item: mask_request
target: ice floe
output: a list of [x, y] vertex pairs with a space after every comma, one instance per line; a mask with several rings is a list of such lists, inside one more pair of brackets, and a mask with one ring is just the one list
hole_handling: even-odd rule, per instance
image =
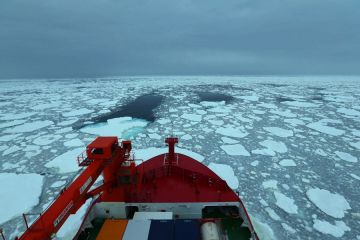
[[214, 172], [221, 178], [226, 181], [229, 187], [233, 189], [237, 189], [239, 186], [239, 182], [237, 177], [235, 176], [234, 171], [231, 166], [224, 164], [222, 164], [210, 163], [208, 167]]
[[356, 163], [358, 161], [357, 157], [354, 156], [348, 153], [339, 151], [335, 151], [335, 154], [341, 159], [348, 162]]
[[245, 137], [249, 134], [247, 132], [241, 129], [230, 127], [221, 127], [216, 130], [216, 133], [226, 136], [230, 137], [241, 138]]
[[48, 145], [60, 139], [61, 137], [61, 135], [51, 134], [53, 135], [44, 135], [34, 139], [33, 142], [33, 143], [37, 145], [44, 146]]
[[296, 101], [283, 101], [285, 102], [281, 102], [283, 103], [290, 106], [299, 107], [310, 108], [314, 107], [318, 107], [318, 105], [313, 103], [308, 102]]
[[260, 145], [265, 147], [274, 152], [282, 153], [286, 153], [287, 152], [287, 148], [285, 144], [283, 142], [271, 140], [266, 140], [259, 143]]
[[78, 171], [80, 169], [77, 162], [77, 156], [79, 156], [85, 149], [86, 148], [83, 147], [79, 148], [73, 149], [62, 154], [58, 156], [49, 162], [44, 165], [49, 168], [53, 168], [57, 169], [59, 173], [66, 173]]
[[15, 121], [10, 121], [3, 123], [0, 124], [0, 128], [5, 128], [18, 125], [25, 123], [27, 120], [13, 120]]
[[296, 166], [296, 164], [293, 160], [289, 159], [283, 159], [285, 160], [281, 160], [279, 163], [281, 166], [290, 167]]
[[75, 147], [84, 146], [83, 140], [82, 142], [80, 139], [73, 139], [65, 142], [64, 141], [64, 146], [69, 147]]
[[293, 131], [291, 130], [289, 130], [277, 127], [263, 127], [264, 130], [276, 136], [283, 137], [289, 137], [293, 136]]
[[355, 110], [353, 109], [343, 108], [339, 108], [337, 111], [337, 112], [342, 113], [346, 115], [353, 116], [360, 116], [360, 111]]
[[43, 176], [36, 174], [24, 174], [4, 173], [0, 173], [0, 207], [1, 205], [0, 224], [1, 224], [11, 219], [24, 213], [28, 212], [35, 206], [39, 203], [39, 199], [42, 191], [43, 180]]
[[244, 146], [240, 144], [236, 144], [232, 145], [224, 145], [220, 146], [222, 150], [224, 150], [228, 155], [239, 156], [250, 156], [250, 153], [246, 150]]
[[94, 110], [90, 110], [86, 108], [83, 108], [79, 109], [68, 112], [61, 114], [65, 117], [70, 117], [83, 115], [88, 114], [94, 112]]
[[[145, 161], [161, 154], [168, 153], [168, 148], [164, 147], [165, 148], [149, 147], [151, 148], [138, 149], [134, 149], [133, 152], [135, 155], [135, 159], [138, 160], [143, 160]], [[204, 156], [201, 155], [197, 153], [186, 149], [175, 147], [175, 152], [178, 153], [186, 155], [200, 162], [201, 162], [204, 160]]]
[[360, 150], [360, 141], [356, 142], [354, 142], [350, 143], [351, 146], [355, 148]]
[[37, 113], [19, 113], [15, 114], [6, 114], [5, 116], [1, 117], [0, 116], [0, 120], [14, 120], [28, 118], [36, 114]]
[[105, 123], [100, 123], [94, 124], [81, 128], [80, 131], [86, 133], [97, 135], [106, 136], [117, 136], [121, 139], [128, 139], [134, 136], [143, 131], [143, 129], [147, 126], [148, 122], [144, 120], [138, 119], [134, 119], [130, 117], [123, 117], [119, 118], [110, 119]]
[[333, 236], [338, 238], [342, 237], [345, 233], [345, 231], [350, 231], [351, 229], [342, 221], [335, 221], [335, 225], [332, 224], [326, 221], [315, 219], [314, 222], [313, 227], [318, 231], [325, 234], [329, 234]]
[[72, 239], [74, 238], [79, 228], [86, 213], [88, 209], [91, 204], [92, 199], [88, 199], [77, 211], [75, 214], [71, 214], [57, 233], [56, 236], [57, 239], [65, 240]]
[[53, 122], [48, 120], [43, 120], [45, 121], [36, 121], [22, 124], [9, 129], [7, 129], [3, 132], [8, 133], [15, 133], [30, 132], [46, 127], [47, 127], [54, 124]]
[[263, 188], [268, 189], [268, 188], [277, 189], [277, 187], [278, 181], [274, 180], [266, 180], [268, 181], [264, 181], [262, 184]]
[[276, 205], [282, 209], [286, 212], [290, 214], [297, 214], [298, 212], [298, 208], [296, 204], [294, 203], [295, 201], [291, 198], [290, 198], [283, 194], [279, 192], [274, 192], [274, 195], [276, 199]]
[[239, 142], [240, 141], [231, 138], [225, 137], [221, 137], [221, 139], [224, 143], [229, 144], [234, 144]]
[[184, 114], [180, 116], [183, 118], [191, 121], [195, 121], [198, 122], [202, 120], [202, 116], [201, 115], [193, 114]]
[[338, 129], [334, 127], [328, 126], [327, 126], [325, 122], [319, 121], [317, 122], [312, 123], [305, 125], [308, 127], [319, 132], [327, 134], [334, 136], [339, 136], [344, 134], [345, 132], [344, 130]]
[[306, 193], [307, 197], [322, 211], [328, 215], [333, 217], [336, 218], [342, 218], [345, 216], [346, 210], [352, 209], [351, 208], [349, 204], [343, 196], [337, 193], [332, 193], [327, 190], [316, 188], [310, 188]]

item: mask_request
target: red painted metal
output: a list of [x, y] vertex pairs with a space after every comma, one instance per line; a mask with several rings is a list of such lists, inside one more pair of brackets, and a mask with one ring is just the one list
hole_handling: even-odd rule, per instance
[[[125, 154], [125, 150], [119, 146], [116, 137], [99, 137], [89, 145], [87, 153], [89, 154], [87, 158], [91, 160], [89, 164], [81, 174], [77, 177], [73, 183], [64, 190], [47, 210], [30, 226], [20, 238], [20, 240], [50, 239], [52, 235], [58, 231], [70, 214], [74, 214], [85, 202], [88, 198], [92, 196], [87, 193], [89, 189], [100, 174], [104, 171], [104, 181], [108, 183], [114, 182], [114, 177], [117, 175], [112, 175], [126, 159]], [[103, 149], [102, 153], [96, 153], [92, 152], [92, 149], [99, 149], [99, 147]], [[125, 145], [129, 147], [127, 142]]]
[[[117, 137], [99, 137], [86, 147], [86, 155], [78, 159], [80, 166], [86, 166], [85, 170], [64, 190], [60, 194], [53, 204], [27, 229], [20, 239], [21, 240], [49, 239], [59, 230], [70, 214], [74, 214], [90, 197], [97, 197], [95, 202], [155, 202], [159, 203], [194, 202], [240, 202], [250, 223], [250, 230], [253, 230], [252, 224], [247, 212], [238, 195], [219, 177], [207, 167], [194, 159], [182, 154], [175, 153], [175, 144], [179, 142], [177, 138], [167, 138], [165, 142], [169, 145], [169, 152], [150, 159], [136, 166], [130, 154], [132, 146], [130, 141], [125, 141], [119, 146]], [[89, 191], [94, 182], [102, 172], [105, 181], [101, 186]]]

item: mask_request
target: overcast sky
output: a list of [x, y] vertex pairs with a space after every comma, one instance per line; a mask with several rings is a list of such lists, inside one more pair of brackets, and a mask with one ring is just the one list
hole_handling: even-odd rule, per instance
[[360, 74], [360, 0], [189, 0], [0, 0], [0, 78], [32, 78], [87, 77], [123, 75], [253, 75], [276, 74], [282, 75], [323, 74]]

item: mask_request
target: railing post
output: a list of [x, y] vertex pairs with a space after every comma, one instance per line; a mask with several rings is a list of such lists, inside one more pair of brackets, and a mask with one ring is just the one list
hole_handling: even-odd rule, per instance
[[5, 240], [5, 237], [3, 233], [3, 229], [0, 228], [0, 235], [2, 238], [2, 240]]
[[27, 229], [29, 229], [28, 223], [26, 218], [26, 214], [23, 214], [23, 218]]

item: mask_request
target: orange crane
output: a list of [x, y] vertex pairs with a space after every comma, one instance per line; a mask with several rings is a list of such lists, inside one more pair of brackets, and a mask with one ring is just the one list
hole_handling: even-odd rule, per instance
[[[79, 166], [87, 166], [81, 173], [69, 186], [62, 190], [57, 199], [52, 203], [48, 209], [43, 212], [31, 226], [28, 226], [26, 219], [24, 216], [27, 229], [21, 237], [16, 239], [22, 240], [51, 239], [61, 227], [69, 216], [74, 213], [84, 204], [86, 200], [95, 196], [116, 184], [117, 173], [124, 162], [130, 159], [131, 141], [124, 141], [119, 145], [117, 137], [99, 137], [86, 147], [86, 156], [83, 154], [77, 158]], [[104, 183], [100, 186], [92, 191], [88, 192], [90, 188], [102, 172], [104, 179]], [[134, 161], [129, 165], [124, 166], [124, 168], [135, 168]]]

